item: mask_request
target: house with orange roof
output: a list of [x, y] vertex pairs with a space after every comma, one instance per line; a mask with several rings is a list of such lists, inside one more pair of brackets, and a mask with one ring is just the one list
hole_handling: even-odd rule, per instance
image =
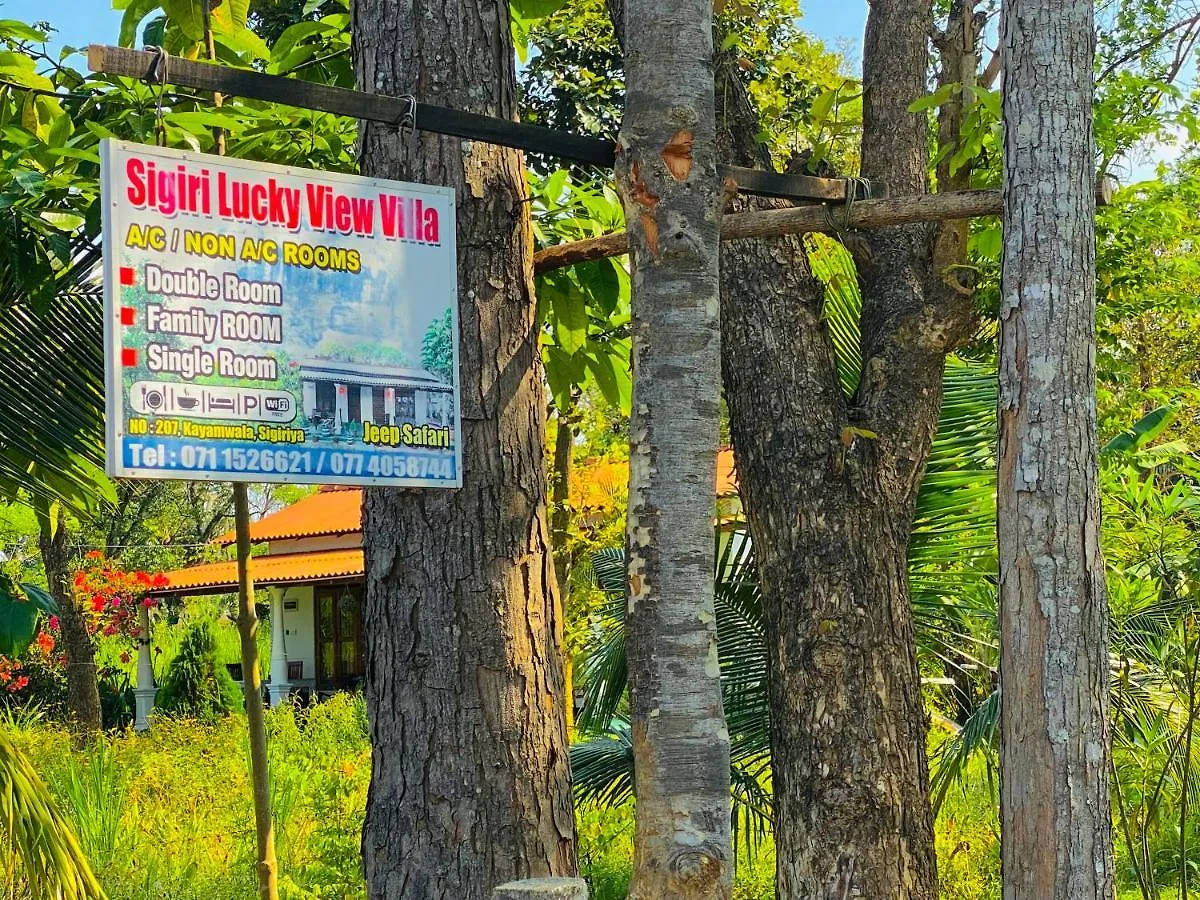
[[[256, 589], [265, 589], [270, 596], [271, 659], [268, 691], [272, 705], [280, 704], [297, 689], [319, 695], [359, 686], [365, 673], [362, 610], [364, 567], [361, 489], [329, 486], [251, 524], [251, 542], [265, 552], [253, 557], [251, 570]], [[229, 558], [164, 573], [166, 584], [152, 593], [162, 598], [236, 593], [238, 585], [237, 563]], [[732, 451], [723, 450], [719, 458], [716, 484], [722, 521], [737, 498]], [[148, 686], [137, 688], [138, 710], [135, 727], [146, 728], [154, 697], [148, 644], [143, 645], [146, 667], [139, 666], [139, 682], [146, 681]], [[232, 531], [215, 540], [226, 549], [237, 542]], [[616, 476], [607, 471], [597, 474], [610, 481]]]

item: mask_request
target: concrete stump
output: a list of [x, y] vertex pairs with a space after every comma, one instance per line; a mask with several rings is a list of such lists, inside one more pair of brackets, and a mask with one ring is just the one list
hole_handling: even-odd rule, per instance
[[495, 888], [491, 900], [588, 900], [588, 892], [586, 882], [582, 879], [553, 877], [508, 882]]

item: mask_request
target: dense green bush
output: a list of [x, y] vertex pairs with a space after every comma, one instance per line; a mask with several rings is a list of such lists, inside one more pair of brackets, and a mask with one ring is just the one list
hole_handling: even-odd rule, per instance
[[224, 666], [218, 662], [216, 643], [211, 627], [206, 621], [192, 625], [181, 643], [178, 652], [167, 671], [156, 699], [157, 710], [166, 714], [191, 718], [210, 723], [240, 708], [243, 702], [241, 692]]

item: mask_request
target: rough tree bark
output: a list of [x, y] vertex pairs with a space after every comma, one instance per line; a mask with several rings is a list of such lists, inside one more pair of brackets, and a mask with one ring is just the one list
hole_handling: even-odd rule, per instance
[[[364, 607], [368, 708], [374, 765], [362, 846], [370, 897], [379, 900], [486, 900], [493, 886], [520, 877], [574, 874], [575, 857], [560, 651], [561, 637], [546, 516], [545, 412], [532, 285], [532, 237], [521, 156], [512, 150], [425, 133], [407, 136], [375, 123], [361, 128], [362, 173], [452, 186], [457, 190], [464, 485], [460, 491], [367, 491], [364, 516], [367, 586]], [[504, 0], [360, 0], [354, 4], [354, 58], [360, 87], [392, 95], [415, 93], [420, 100], [501, 117], [514, 117], [514, 58]]]
[[627, 0], [615, 23], [624, 40], [627, 95], [616, 172], [629, 230], [631, 251], [633, 387], [627, 537], [628, 579], [627, 645], [637, 797], [632, 900], [725, 900], [732, 890], [729, 746], [721, 699], [714, 610], [712, 513], [719, 432], [719, 228], [726, 201], [716, 171], [711, 0]]
[[998, 513], [1001, 613], [1001, 783], [1003, 896], [1008, 900], [1102, 900], [1113, 896], [1111, 820], [1107, 779], [1109, 753], [1107, 603], [1100, 547], [1095, 389], [1095, 253], [1092, 120], [1094, 37], [1092, 3], [1081, 0], [1005, 0], [1002, 20], [1003, 70], [1005, 249], [1002, 275]]
[[102, 716], [98, 688], [98, 674], [94, 656], [94, 646], [72, 588], [69, 548], [69, 532], [64, 513], [60, 509], [56, 515], [43, 505], [36, 510], [39, 527], [39, 547], [50, 593], [57, 603], [60, 632], [67, 663], [67, 711], [71, 728], [79, 744], [86, 744], [102, 730]]
[[[937, 888], [922, 705], [907, 578], [907, 550], [916, 496], [939, 416], [945, 355], [969, 337], [973, 322], [970, 285], [960, 282], [952, 265], [962, 258], [961, 228], [920, 223], [845, 236], [858, 264], [863, 294], [861, 351], [863, 360], [858, 389], [850, 398], [840, 388], [833, 345], [822, 314], [823, 292], [811, 276], [799, 237], [739, 241], [722, 247], [722, 327], [724, 380], [741, 486], [760, 574], [768, 638], [778, 895], [783, 900], [862, 898], [934, 900]], [[907, 110], [926, 90], [927, 42], [933, 18], [930, 0], [874, 0], [870, 7], [864, 51], [863, 176], [884, 180], [895, 197], [928, 193], [928, 119]], [[727, 102], [719, 118], [728, 124], [724, 161], [745, 165], [764, 164], [753, 139], [759, 124], [728, 64], [717, 95]]]

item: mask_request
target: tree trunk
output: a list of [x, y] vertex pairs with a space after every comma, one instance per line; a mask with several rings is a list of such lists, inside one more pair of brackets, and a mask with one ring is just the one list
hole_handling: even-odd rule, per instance
[[1005, 0], [1002, 23], [1004, 144], [1005, 246], [1002, 278], [998, 514], [1001, 611], [1001, 787], [1003, 896], [1008, 900], [1099, 900], [1113, 896], [1111, 824], [1107, 778], [1109, 756], [1107, 602], [1100, 548], [1095, 383], [1095, 253], [1092, 122], [1093, 4], [1055, 0]]
[[[970, 336], [974, 319], [969, 285], [960, 282], [952, 265], [962, 259], [964, 230], [951, 226], [906, 225], [842, 237], [855, 252], [863, 293], [861, 324], [862, 367], [855, 395], [846, 397], [839, 382], [835, 350], [824, 318], [822, 286], [812, 278], [800, 237], [738, 241], [722, 247], [722, 311], [723, 371], [740, 483], [758, 564], [768, 640], [778, 897], [783, 900], [859, 897], [934, 900], [937, 885], [925, 742], [927, 725], [920, 688], [907, 576], [907, 551], [916, 497], [940, 413], [944, 356]], [[873, 0], [864, 49], [863, 175], [886, 182], [895, 196], [919, 196], [928, 192], [928, 122], [907, 107], [925, 93], [932, 8], [928, 0]], [[757, 117], [737, 82], [734, 59], [719, 69], [727, 163], [762, 166]], [[778, 203], [743, 201], [742, 209], [778, 207]]]
[[711, 0], [625, 0], [623, 25], [627, 94], [616, 172], [629, 229], [632, 273], [632, 349], [633, 383], [627, 537], [628, 577], [627, 649], [637, 797], [632, 900], [728, 898], [733, 888], [728, 744], [720, 688], [713, 598], [715, 471], [719, 437], [719, 229], [725, 203], [716, 172]]
[[[361, 127], [362, 173], [452, 186], [457, 190], [459, 310], [464, 470], [462, 490], [370, 490], [366, 492], [364, 522], [367, 586], [364, 607], [367, 700], [374, 762], [362, 845], [369, 895], [377, 900], [486, 900], [494, 886], [517, 878], [573, 874], [576, 867], [560, 651], [563, 625], [558, 613], [546, 512], [545, 406], [532, 285], [532, 236], [521, 155], [513, 150], [426, 133], [406, 136], [376, 123]], [[354, 4], [354, 57], [360, 87], [388, 94], [415, 92], [421, 101], [512, 119], [515, 112], [515, 74], [506, 3], [493, 0], [423, 3], [412, 0], [360, 0]]]
[[251, 778], [256, 840], [256, 872], [261, 900], [279, 900], [278, 872], [271, 802], [268, 749], [257, 638], [259, 622], [254, 604], [254, 586], [250, 564], [251, 554], [250, 517], [246, 483], [238, 482], [233, 485], [239, 586], [237, 627], [240, 639], [240, 653], [251, 762]]
[[[567, 411], [557, 410], [554, 461], [551, 491], [551, 542], [559, 601], [560, 617], [565, 623], [565, 614], [561, 612], [567, 604], [570, 592], [570, 576], [573, 560], [568, 544], [573, 517], [570, 501], [570, 485], [573, 468], [573, 455], [575, 436], [575, 417], [578, 392], [573, 390]], [[569, 734], [574, 726], [574, 676], [572, 655], [569, 648], [564, 647], [563, 660], [565, 711], [566, 726]]]
[[50, 592], [57, 603], [60, 633], [67, 664], [67, 710], [71, 728], [80, 744], [87, 743], [102, 730], [102, 718], [98, 687], [98, 674], [94, 656], [94, 646], [72, 588], [68, 529], [64, 513], [59, 509], [56, 521], [52, 521], [52, 512], [40, 506], [37, 511], [39, 527], [39, 546]]

